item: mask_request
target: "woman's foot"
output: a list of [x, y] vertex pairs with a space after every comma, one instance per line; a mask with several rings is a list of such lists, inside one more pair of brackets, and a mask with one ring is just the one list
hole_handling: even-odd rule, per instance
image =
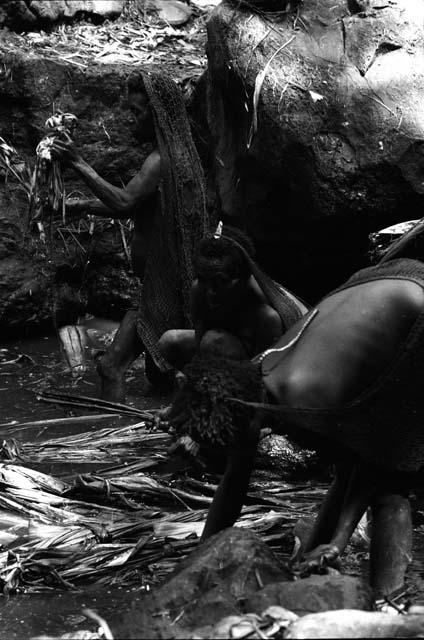
[[300, 575], [302, 578], [313, 573], [326, 573], [329, 568], [338, 570], [341, 568], [340, 553], [338, 547], [333, 544], [323, 544], [304, 554], [300, 562], [293, 563], [292, 568], [293, 572]]

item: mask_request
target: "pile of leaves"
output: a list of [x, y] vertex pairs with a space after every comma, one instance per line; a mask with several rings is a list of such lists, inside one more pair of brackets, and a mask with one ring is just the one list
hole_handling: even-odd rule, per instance
[[[60, 588], [72, 589], [80, 583], [108, 583], [112, 580], [124, 584], [149, 584], [161, 579], [175, 567], [176, 563], [197, 545], [217, 483], [217, 476], [175, 476], [160, 471], [160, 463], [164, 460], [169, 439], [168, 434], [154, 431], [144, 422], [131, 425], [48, 440], [41, 443], [3, 444], [3, 451], [8, 451], [8, 459], [15, 450], [17, 464], [10, 461], [0, 463], [0, 587], [3, 593], [35, 592]], [[265, 482], [257, 480], [251, 485], [247, 503], [237, 524], [261, 534], [264, 539], [289, 554], [293, 540], [291, 531], [295, 522], [311, 513], [311, 492], [317, 497], [322, 497], [325, 487], [307, 484], [299, 486], [278, 482]], [[74, 475], [61, 479], [39, 472], [20, 463], [31, 460], [31, 466], [63, 460], [76, 461], [80, 461], [116, 463], [101, 470], [81, 475]], [[115, 461], [125, 458], [126, 462], [120, 464]]]
[[216, 2], [193, 4], [192, 18], [186, 24], [179, 26], [171, 26], [159, 18], [157, 13], [143, 10], [143, 4], [134, 0], [129, 0], [121, 17], [113, 21], [106, 20], [102, 25], [96, 25], [86, 22], [58, 25], [49, 32], [37, 31], [21, 34], [3, 31], [0, 40], [0, 52], [10, 56], [14, 54], [21, 55], [23, 50], [28, 57], [42, 57], [68, 63], [84, 70], [91, 64], [126, 64], [131, 66], [154, 63], [164, 69], [172, 70], [174, 79], [182, 84], [200, 75], [206, 65], [205, 45], [206, 35], [206, 19], [211, 9]]
[[46, 241], [44, 223], [48, 221], [51, 235], [53, 216], [61, 212], [64, 225], [65, 221], [65, 204], [66, 196], [60, 163], [51, 156], [51, 148], [56, 137], [64, 135], [68, 138], [72, 135], [77, 122], [76, 115], [58, 112], [49, 117], [45, 124], [45, 135], [37, 146], [34, 167], [22, 159], [16, 149], [0, 136], [0, 168], [3, 172], [6, 186], [10, 176], [28, 198], [28, 225], [36, 221], [42, 241]]

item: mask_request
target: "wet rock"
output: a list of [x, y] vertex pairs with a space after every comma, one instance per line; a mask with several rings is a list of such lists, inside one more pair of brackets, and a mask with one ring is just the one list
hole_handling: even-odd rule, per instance
[[61, 20], [76, 18], [80, 16], [89, 17], [96, 19], [117, 18], [121, 13], [125, 4], [125, 0], [20, 0], [7, 0], [2, 3], [0, 14], [0, 26], [8, 26], [17, 29], [45, 27]]
[[277, 605], [289, 610], [300, 616], [317, 612], [341, 609], [350, 609], [371, 610], [373, 606], [373, 595], [369, 586], [363, 581], [354, 577], [332, 573], [327, 575], [315, 575], [293, 582], [278, 582], [270, 584], [248, 597], [245, 603], [246, 611], [259, 613], [265, 610], [268, 606]]
[[307, 615], [292, 623], [284, 634], [284, 638], [356, 638], [421, 637], [424, 633], [424, 615], [415, 615], [411, 614], [394, 616], [385, 613], [350, 610], [343, 610]]
[[121, 625], [113, 631], [117, 637], [139, 638], [215, 638], [238, 637], [229, 632], [229, 628], [236, 624], [238, 630], [252, 622], [265, 629], [271, 628], [273, 622], [279, 621], [278, 630], [286, 627], [299, 615], [304, 616], [313, 612], [336, 610], [342, 608], [370, 610], [373, 602], [372, 593], [369, 587], [359, 579], [338, 574], [319, 576], [294, 581], [269, 548], [253, 532], [235, 528], [230, 528], [213, 537], [187, 557], [165, 583], [141, 601], [137, 609], [125, 615]]
[[403, 0], [382, 4], [376, 0], [364, 3], [341, 0], [304, 0], [297, 10], [286, 11], [271, 27], [262, 15], [238, 9], [234, 2], [219, 5], [208, 22], [207, 112], [213, 147], [212, 152], [217, 188], [223, 211], [242, 220], [256, 241], [259, 261], [278, 280], [312, 302], [366, 263], [369, 233], [399, 221], [421, 217], [424, 193], [422, 177], [424, 168], [423, 144], [424, 120], [420, 104], [424, 83], [424, 34], [422, 30], [424, 8]]
[[48, 268], [44, 270], [42, 263], [34, 258], [30, 247], [26, 246], [24, 239], [24, 234], [20, 225], [13, 223], [5, 217], [3, 211], [0, 206], [0, 324], [3, 330], [3, 335], [24, 319], [30, 323], [34, 321], [41, 323], [51, 316], [51, 301], [47, 293], [51, 279]]
[[255, 465], [255, 469], [267, 472], [270, 478], [274, 476], [278, 478], [300, 478], [315, 472], [316, 473], [323, 471], [325, 467], [325, 463], [321, 461], [317, 453], [313, 450], [302, 448], [289, 440], [283, 436], [271, 434], [265, 438], [263, 438], [259, 444]]
[[157, 638], [178, 637], [179, 631], [185, 637], [184, 633], [199, 626], [213, 624], [216, 620], [225, 616], [238, 613], [243, 609], [246, 598], [262, 587], [277, 580], [281, 582], [290, 579], [289, 574], [266, 544], [257, 536], [249, 531], [236, 528], [229, 528], [211, 538], [185, 559], [181, 563], [177, 569], [165, 583], [144, 600], [141, 607], [127, 616], [118, 632], [124, 637], [133, 638]]
[[149, 0], [147, 7], [154, 10], [158, 13], [160, 19], [166, 23], [175, 26], [179, 26], [186, 23], [190, 19], [191, 13], [191, 8], [186, 3], [179, 0]]

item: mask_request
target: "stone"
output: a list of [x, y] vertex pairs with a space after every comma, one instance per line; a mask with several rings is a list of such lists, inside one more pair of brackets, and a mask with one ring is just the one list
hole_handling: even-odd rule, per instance
[[[177, 637], [178, 630], [186, 632], [201, 625], [209, 625], [226, 616], [240, 613], [244, 609], [246, 598], [264, 585], [275, 582], [289, 580], [290, 575], [271, 550], [259, 537], [250, 531], [237, 528], [228, 528], [208, 540], [183, 560], [166, 582], [143, 601], [137, 611], [133, 611], [124, 618], [122, 628], [117, 630], [118, 637], [139, 638], [161, 638], [172, 632], [173, 637]], [[177, 624], [170, 624], [177, 618]]]
[[96, 19], [112, 19], [117, 17], [122, 13], [126, 0], [31, 0], [27, 3], [23, 0], [10, 0], [3, 3], [0, 12], [0, 27], [4, 25], [17, 29], [34, 28], [45, 26], [66, 19], [75, 19], [81, 16], [90, 16]]
[[262, 15], [237, 8], [237, 3], [222, 2], [214, 11], [208, 22], [208, 66], [206, 98], [208, 121], [212, 144], [211, 154], [219, 203], [224, 213], [245, 225], [255, 241], [260, 264], [277, 279], [310, 302], [325, 294], [367, 263], [368, 234], [391, 224], [421, 217], [424, 189], [422, 178], [424, 167], [424, 120], [420, 100], [424, 89], [424, 5], [398, 0], [383, 4], [377, 0], [359, 3], [342, 0], [304, 0], [295, 11], [291, 8], [271, 25]]
[[314, 473], [322, 472], [325, 466], [321, 461], [317, 453], [314, 451], [302, 448], [283, 436], [271, 434], [260, 441], [255, 462], [255, 469], [266, 471], [269, 477], [297, 479], [304, 477], [309, 477]]
[[119, 16], [124, 8], [125, 0], [31, 0], [29, 4], [29, 9], [41, 20], [46, 20], [50, 22], [54, 22], [64, 18], [73, 18], [79, 13], [96, 16], [104, 18], [114, 18]]
[[190, 19], [192, 12], [190, 7], [186, 3], [179, 0], [150, 0], [149, 7], [157, 11], [159, 16], [164, 22], [173, 26], [179, 26], [185, 24]]
[[405, 615], [391, 615], [386, 613], [351, 610], [332, 611], [307, 615], [292, 623], [284, 633], [284, 638], [367, 638], [422, 637], [424, 633], [424, 615], [409, 614]]
[[260, 613], [265, 610], [268, 606], [277, 605], [289, 610], [300, 616], [318, 612], [342, 609], [348, 609], [371, 610], [373, 606], [373, 593], [369, 586], [362, 580], [356, 577], [341, 575], [334, 572], [327, 575], [315, 575], [292, 582], [277, 582], [266, 586], [262, 589], [250, 595], [246, 600], [245, 605], [246, 611]]

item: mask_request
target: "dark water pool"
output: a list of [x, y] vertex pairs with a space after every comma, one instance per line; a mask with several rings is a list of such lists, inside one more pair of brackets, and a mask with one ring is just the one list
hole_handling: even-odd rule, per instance
[[[36, 391], [46, 389], [95, 397], [99, 389], [94, 364], [87, 353], [87, 370], [80, 379], [73, 379], [68, 370], [56, 336], [41, 336], [36, 338], [0, 344], [0, 440], [14, 438], [23, 442], [36, 441], [112, 426], [123, 426], [134, 422], [134, 418], [111, 416], [99, 422], [28, 427], [19, 427], [24, 422], [62, 418], [94, 413], [89, 411], [44, 403], [37, 400]], [[39, 635], [59, 635], [72, 630], [83, 629], [96, 630], [96, 623], [81, 613], [85, 607], [91, 608], [112, 625], [124, 613], [128, 611], [143, 594], [143, 588], [128, 588], [115, 584], [106, 587], [86, 586], [83, 590], [75, 592], [54, 591], [33, 595], [0, 597], [0, 639], [24, 640]], [[165, 404], [168, 398], [157, 394], [145, 383], [140, 364], [136, 364], [127, 375], [128, 395], [127, 404], [134, 404], [143, 409], [156, 408]], [[94, 465], [71, 463], [64, 460], [59, 464], [33, 465], [41, 471], [58, 476], [66, 476], [94, 470]], [[101, 348], [102, 342], [117, 326], [112, 322], [95, 320], [88, 323], [88, 328], [94, 330], [92, 336], [93, 346]]]

